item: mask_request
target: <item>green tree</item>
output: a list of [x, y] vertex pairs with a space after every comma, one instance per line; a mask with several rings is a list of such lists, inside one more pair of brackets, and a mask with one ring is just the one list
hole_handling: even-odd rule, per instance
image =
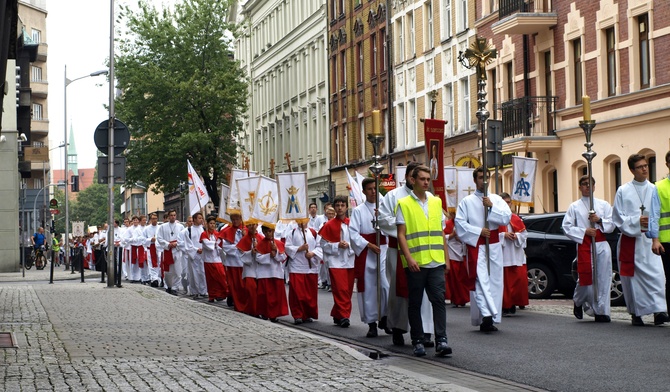
[[238, 151], [236, 137], [242, 128], [247, 96], [247, 82], [239, 63], [233, 59], [231, 44], [236, 27], [227, 21], [231, 1], [213, 0], [184, 0], [170, 9], [161, 11], [141, 0], [138, 12], [123, 7], [120, 17], [127, 29], [122, 35], [115, 67], [118, 86], [123, 93], [116, 100], [116, 116], [128, 125], [131, 132], [131, 143], [126, 151], [127, 161], [126, 178], [128, 185], [140, 181], [151, 185], [151, 191], [172, 191], [187, 179], [187, 158], [201, 175], [213, 203], [218, 206], [218, 189], [230, 164], [234, 162]]
[[[108, 221], [109, 207], [109, 197], [108, 199], [109, 189], [107, 184], [99, 184], [95, 181], [92, 185], [79, 192], [75, 202], [70, 202], [70, 221], [84, 221], [86, 226], [103, 224]], [[115, 219], [121, 219], [120, 211], [120, 207], [123, 201], [119, 193], [119, 187], [115, 185], [114, 190], [114, 215]], [[97, 169], [94, 178], [97, 178]], [[113, 222], [107, 222], [111, 225]]]

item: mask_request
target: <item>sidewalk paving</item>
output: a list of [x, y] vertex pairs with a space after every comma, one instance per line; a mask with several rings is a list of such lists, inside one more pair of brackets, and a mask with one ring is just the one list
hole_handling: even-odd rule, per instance
[[1, 349], [4, 365], [1, 369], [0, 389], [15, 391], [49, 390], [126, 391], [262, 391], [378, 391], [469, 391], [454, 383], [404, 371], [380, 361], [373, 361], [352, 349], [324, 338], [189, 299], [176, 297], [147, 286], [126, 284], [123, 288], [109, 288], [98, 282], [94, 272], [88, 270], [86, 283], [64, 278], [77, 276], [64, 271], [57, 271], [54, 284], [48, 284], [48, 269], [41, 271], [26, 271], [26, 279], [19, 273], [0, 274], [0, 332], [13, 332], [18, 348]]

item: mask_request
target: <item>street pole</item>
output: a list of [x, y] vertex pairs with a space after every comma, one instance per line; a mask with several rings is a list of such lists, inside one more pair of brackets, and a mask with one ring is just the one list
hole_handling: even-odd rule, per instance
[[114, 248], [115, 248], [114, 239], [114, 180], [114, 135], [115, 131], [114, 127], [115, 121], [114, 92], [114, 0], [110, 0], [110, 42], [109, 61], [110, 65], [109, 72], [109, 104], [108, 149], [108, 194], [109, 202], [108, 206], [109, 210], [108, 220], [107, 245], [108, 249], [107, 256], [107, 288], [114, 287], [115, 281], [115, 264], [116, 262]]
[[64, 93], [64, 99], [63, 103], [64, 111], [64, 168], [65, 202], [65, 219], [64, 223], [65, 229], [65, 239], [64, 243], [65, 249], [64, 248], [65, 256], [65, 264], [68, 265], [70, 261], [69, 242], [69, 173], [68, 148], [67, 115], [67, 87], [72, 83], [78, 80], [88, 77], [92, 77], [101, 75], [105, 75], [109, 72], [106, 70], [97, 71], [71, 80], [67, 78], [67, 64], [64, 67], [64, 85], [63, 89]]

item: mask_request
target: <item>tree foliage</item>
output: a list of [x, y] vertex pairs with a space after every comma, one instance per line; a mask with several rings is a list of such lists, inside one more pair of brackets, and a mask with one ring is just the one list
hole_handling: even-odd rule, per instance
[[229, 165], [234, 162], [237, 153], [236, 136], [242, 128], [243, 115], [246, 111], [247, 83], [242, 69], [232, 56], [231, 41], [236, 28], [226, 20], [231, 2], [225, 0], [184, 0], [173, 8], [161, 11], [141, 0], [136, 11], [123, 7], [120, 17], [127, 30], [120, 41], [118, 56], [115, 63], [117, 82], [122, 94], [116, 100], [116, 116], [128, 125], [131, 132], [130, 147], [126, 150], [127, 162], [126, 177], [128, 185], [140, 181], [150, 185], [153, 191], [172, 191], [187, 179], [187, 158], [204, 179], [204, 183], [214, 204], [218, 205], [218, 188]]
[[[107, 184], [99, 184], [95, 182], [85, 189], [77, 193], [77, 197], [75, 201], [70, 201], [70, 210], [69, 215], [70, 221], [84, 221], [86, 226], [102, 224], [106, 222], [112, 224], [108, 221], [109, 207], [109, 189]], [[121, 219], [120, 208], [123, 201], [119, 191], [119, 186], [114, 186], [114, 215], [115, 219]], [[64, 204], [60, 211], [64, 214]], [[97, 178], [97, 169], [94, 178]]]

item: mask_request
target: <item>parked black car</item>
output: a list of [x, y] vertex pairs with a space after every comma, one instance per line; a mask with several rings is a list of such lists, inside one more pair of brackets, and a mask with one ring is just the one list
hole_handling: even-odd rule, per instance
[[[522, 215], [528, 234], [527, 246], [525, 251], [527, 260], [529, 297], [533, 299], [549, 298], [556, 290], [572, 298], [576, 282], [576, 244], [565, 235], [562, 229], [562, 223], [565, 212]], [[616, 231], [605, 236], [612, 250], [612, 271], [611, 304], [615, 306], [624, 305], [624, 301], [616, 256], [616, 247], [620, 232]]]

